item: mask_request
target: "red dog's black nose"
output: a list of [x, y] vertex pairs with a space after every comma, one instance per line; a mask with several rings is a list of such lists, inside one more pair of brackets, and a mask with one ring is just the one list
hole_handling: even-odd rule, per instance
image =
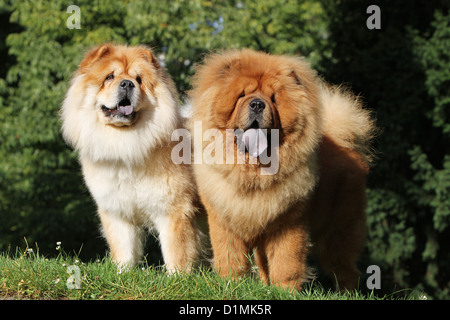
[[250, 111], [255, 112], [253, 113], [258, 113], [265, 109], [265, 105], [264, 101], [258, 98], [257, 98], [255, 99], [254, 99], [250, 102], [249, 107]]

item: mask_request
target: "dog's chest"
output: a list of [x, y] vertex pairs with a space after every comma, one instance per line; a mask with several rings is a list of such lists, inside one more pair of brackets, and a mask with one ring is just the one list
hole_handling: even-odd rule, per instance
[[163, 176], [152, 174], [151, 170], [147, 168], [133, 168], [118, 166], [114, 166], [96, 165], [91, 163], [89, 164], [83, 164], [83, 171], [86, 183], [99, 208], [111, 214], [116, 214], [134, 219], [139, 218], [154, 218], [158, 215], [165, 214], [171, 201], [171, 195], [169, 187]]

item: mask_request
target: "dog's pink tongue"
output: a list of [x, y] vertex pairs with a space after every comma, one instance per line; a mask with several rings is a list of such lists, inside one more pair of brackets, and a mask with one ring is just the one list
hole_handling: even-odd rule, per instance
[[260, 129], [249, 129], [243, 133], [243, 140], [250, 155], [251, 155], [256, 158], [260, 155], [267, 149], [268, 145], [267, 138], [263, 131]]
[[127, 106], [119, 106], [118, 109], [119, 112], [125, 115], [129, 115], [130, 114], [133, 112], [133, 106], [129, 105]]

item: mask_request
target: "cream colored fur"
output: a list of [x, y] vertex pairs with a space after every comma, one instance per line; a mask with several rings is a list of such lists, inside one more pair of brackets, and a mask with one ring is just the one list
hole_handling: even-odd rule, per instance
[[[110, 54], [105, 58], [128, 59], [127, 67], [132, 71], [122, 70], [116, 77], [134, 80], [137, 90], [135, 110], [139, 111], [137, 121], [130, 126], [119, 127], [112, 125], [107, 125], [101, 107], [110, 98], [115, 105], [114, 99], [119, 85], [108, 89], [89, 78], [89, 70], [80, 70], [76, 73], [61, 109], [62, 128], [63, 136], [74, 148], [78, 153], [85, 181], [97, 205], [103, 232], [108, 242], [113, 259], [120, 265], [131, 267], [140, 261], [143, 251], [144, 229], [155, 229], [159, 237], [164, 261], [169, 272], [189, 270], [198, 257], [199, 251], [200, 232], [195, 228], [196, 208], [194, 204], [196, 197], [195, 185], [189, 168], [182, 165], [175, 165], [170, 158], [171, 145], [170, 136], [180, 123], [174, 86], [163, 70], [151, 67], [148, 61], [142, 58], [142, 51], [148, 49], [107, 45], [96, 50], [105, 50]], [[147, 68], [153, 68], [156, 75], [151, 88], [139, 85], [130, 74], [142, 64]], [[144, 73], [143, 78], [152, 76]], [[136, 68], [132, 63], [140, 63]]]

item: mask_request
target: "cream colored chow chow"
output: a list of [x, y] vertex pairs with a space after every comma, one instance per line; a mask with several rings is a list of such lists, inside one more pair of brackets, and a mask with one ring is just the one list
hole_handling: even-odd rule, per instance
[[157, 231], [165, 264], [169, 271], [189, 270], [198, 257], [200, 233], [195, 226], [196, 206], [196, 193], [192, 175], [188, 167], [174, 164], [170, 158], [172, 143], [170, 139], [172, 132], [181, 125], [177, 111], [177, 94], [172, 80], [160, 65], [150, 49], [143, 47], [132, 47], [106, 44], [89, 51], [82, 61], [73, 78], [61, 111], [63, 137], [78, 152], [85, 181], [97, 205], [103, 231], [109, 245], [112, 256], [117, 263], [131, 267], [139, 261], [142, 255], [145, 230], [153, 228]]

